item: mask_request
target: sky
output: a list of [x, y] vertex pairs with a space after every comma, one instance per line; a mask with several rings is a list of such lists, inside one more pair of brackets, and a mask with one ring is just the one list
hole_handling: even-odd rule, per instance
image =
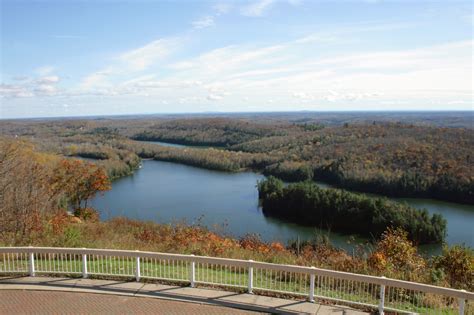
[[76, 1], [24, 1], [0, 0], [1, 9], [0, 119], [12, 118], [167, 113], [290, 111], [444, 110], [473, 110], [473, 5], [471, 1], [382, 1], [372, 0], [320, 1], [316, 0], [166, 1], [139, 0], [135, 1], [92, 0]]

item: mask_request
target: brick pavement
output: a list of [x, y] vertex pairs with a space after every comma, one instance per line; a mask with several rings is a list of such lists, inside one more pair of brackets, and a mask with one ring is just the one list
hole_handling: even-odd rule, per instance
[[[288, 314], [349, 315], [363, 315], [367, 313], [344, 306], [336, 305], [323, 305], [316, 303], [311, 303], [301, 300], [293, 300], [243, 293], [232, 292], [213, 289], [184, 287], [155, 283], [146, 283], [131, 281], [46, 277], [0, 277], [0, 313], [17, 314], [37, 314], [41, 311], [31, 307], [48, 307], [43, 313], [53, 314], [102, 313], [127, 313], [188, 314], [211, 314], [216, 310], [218, 314], [246, 314], [241, 309], [267, 313]], [[111, 308], [106, 310], [101, 308], [88, 310], [83, 312], [73, 303], [80, 303], [71, 298], [72, 303], [62, 303], [62, 299], [52, 298], [37, 299], [36, 303], [31, 302], [28, 298], [13, 303], [16, 293], [23, 297], [28, 296], [27, 291], [40, 293], [44, 291], [50, 292], [75, 294], [92, 295], [94, 299], [98, 299], [96, 303], [85, 303], [86, 307], [92, 305]], [[151, 305], [174, 305], [168, 303], [177, 303], [189, 307], [182, 310], [179, 306], [168, 308], [155, 306], [142, 310], [149, 303], [159, 303]], [[112, 306], [131, 302], [150, 300], [135, 308], [118, 307]], [[111, 297], [118, 297], [114, 303], [105, 302]], [[12, 311], [11, 306], [16, 304], [16, 309]], [[8, 296], [1, 292], [8, 292]], [[156, 299], [160, 302], [151, 302]], [[133, 300], [137, 297], [141, 300]], [[24, 312], [21, 311], [24, 306]]]
[[259, 313], [218, 306], [207, 305], [148, 298], [110, 295], [73, 292], [36, 291], [4, 290], [0, 290], [0, 314], [167, 314], [171, 315], [178, 314], [193, 314], [197, 315], [202, 314], [216, 315], [261, 314]]

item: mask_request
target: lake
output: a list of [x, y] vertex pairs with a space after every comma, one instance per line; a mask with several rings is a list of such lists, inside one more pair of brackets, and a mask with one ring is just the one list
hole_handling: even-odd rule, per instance
[[173, 143], [158, 141], [137, 141], [135, 142], [150, 144], [156, 144], [161, 146], [177, 148], [199, 148], [203, 149], [206, 148], [210, 148], [209, 146], [199, 145], [186, 145]]
[[[255, 183], [264, 176], [253, 172], [229, 173], [209, 170], [168, 162], [144, 160], [142, 168], [136, 171], [134, 175], [122, 178], [113, 182], [112, 189], [101, 196], [97, 196], [92, 202], [92, 206], [100, 210], [103, 219], [121, 216], [142, 220], [149, 220], [162, 223], [180, 222], [184, 220], [188, 223], [201, 223], [218, 232], [237, 237], [250, 233], [257, 233], [266, 241], [276, 240], [285, 243], [293, 238], [308, 239], [319, 233], [328, 234], [328, 231], [286, 222], [281, 220], [264, 216], [258, 204], [258, 193]], [[474, 247], [474, 238], [472, 226], [474, 221], [474, 207], [470, 206], [425, 199], [413, 199], [402, 199], [415, 207], [425, 207], [432, 213], [440, 213], [448, 220], [448, 244], [462, 243]], [[333, 244], [346, 249], [352, 249], [355, 245], [347, 243], [352, 237], [331, 231], [329, 235]], [[424, 247], [431, 252], [439, 252], [440, 246]], [[357, 238], [356, 242], [363, 242], [362, 238]]]

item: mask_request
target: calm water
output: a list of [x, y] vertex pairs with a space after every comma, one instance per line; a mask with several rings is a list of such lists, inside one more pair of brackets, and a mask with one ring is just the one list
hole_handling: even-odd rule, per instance
[[[313, 237], [319, 230], [286, 222], [277, 219], [265, 217], [258, 205], [258, 195], [255, 183], [264, 176], [253, 173], [228, 173], [213, 171], [167, 162], [145, 160], [142, 167], [133, 175], [113, 182], [113, 188], [102, 196], [96, 197], [92, 202], [93, 206], [100, 210], [104, 219], [119, 216], [123, 216], [143, 220], [150, 220], [163, 223], [178, 222], [184, 219], [187, 223], [200, 222], [219, 232], [234, 236], [242, 236], [248, 233], [258, 233], [265, 240], [277, 240], [285, 243], [291, 239], [307, 239]], [[403, 199], [416, 207], [426, 207], [429, 211], [443, 214], [448, 219], [448, 233], [447, 242], [451, 244], [464, 242], [474, 248], [472, 225], [474, 221], [474, 207], [423, 199]], [[350, 236], [331, 232], [330, 237], [332, 242], [338, 246], [349, 249], [354, 246], [348, 243]], [[439, 247], [429, 248], [430, 251], [437, 251]], [[321, 232], [327, 234], [327, 230]]]
[[205, 146], [189, 145], [185, 145], [173, 143], [157, 141], [136, 141], [138, 142], [150, 144], [156, 144], [162, 146], [178, 148], [188, 148], [186, 147], [195, 148], [209, 148], [209, 146]]

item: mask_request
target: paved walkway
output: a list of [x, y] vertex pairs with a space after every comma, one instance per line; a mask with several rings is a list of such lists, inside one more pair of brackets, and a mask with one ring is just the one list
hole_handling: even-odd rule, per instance
[[194, 303], [179, 302], [167, 300], [125, 296], [70, 292], [48, 291], [30, 291], [2, 290], [0, 293], [0, 314], [167, 314], [172, 315], [176, 314], [217, 315], [223, 314], [230, 315], [261, 314], [256, 312], [241, 310], [219, 306], [205, 305]]
[[248, 311], [283, 314], [314, 314], [327, 315], [339, 314], [354, 315], [369, 314], [341, 306], [322, 305], [301, 301], [281, 299], [249, 294], [241, 294], [234, 292], [156, 284], [106, 280], [35, 277], [2, 277], [0, 281], [0, 314], [50, 313], [80, 313], [135, 314], [146, 313], [179, 314], [252, 314]]

